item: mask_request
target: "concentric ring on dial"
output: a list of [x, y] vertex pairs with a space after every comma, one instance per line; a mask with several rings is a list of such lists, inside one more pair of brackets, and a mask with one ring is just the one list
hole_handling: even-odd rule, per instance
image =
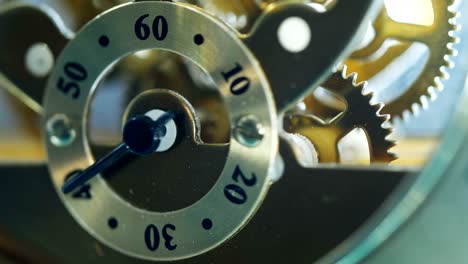
[[[238, 35], [223, 23], [191, 6], [166, 2], [141, 2], [121, 6], [111, 10], [98, 17], [82, 29], [66, 48], [58, 59], [54, 70], [48, 82], [44, 101], [45, 111], [43, 128], [49, 118], [57, 114], [66, 115], [76, 132], [75, 140], [65, 147], [54, 145], [45, 137], [52, 180], [61, 199], [78, 223], [91, 234], [105, 244], [128, 255], [149, 260], [172, 260], [186, 258], [203, 253], [227, 240], [246, 224], [260, 205], [269, 187], [278, 144], [276, 111], [268, 83], [259, 64], [240, 40]], [[208, 194], [191, 206], [177, 211], [163, 213], [147, 211], [134, 207], [113, 192], [102, 178], [96, 177], [74, 195], [63, 195], [60, 190], [65, 178], [70, 172], [90, 166], [93, 162], [85, 130], [87, 126], [86, 118], [91, 96], [99, 81], [118, 60], [130, 54], [147, 49], [160, 49], [172, 51], [186, 57], [196, 63], [210, 75], [219, 88], [229, 112], [230, 121], [233, 126], [244, 116], [253, 116], [263, 127], [263, 137], [260, 143], [254, 146], [243, 145], [231, 135], [229, 155], [220, 177]], [[195, 41], [201, 37], [203, 41]]]

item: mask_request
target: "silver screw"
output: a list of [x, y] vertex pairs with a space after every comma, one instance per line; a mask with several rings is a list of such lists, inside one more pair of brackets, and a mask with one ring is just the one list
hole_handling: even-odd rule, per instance
[[251, 115], [247, 115], [238, 119], [235, 126], [233, 130], [234, 138], [240, 143], [248, 147], [254, 147], [258, 146], [264, 137], [265, 131], [264, 127], [258, 120], [255, 116]]
[[65, 147], [70, 145], [74, 141], [76, 137], [76, 133], [72, 126], [70, 119], [66, 115], [62, 114], [56, 114], [50, 118], [47, 122], [46, 127], [47, 133], [49, 137], [50, 142], [55, 146], [60, 147]]

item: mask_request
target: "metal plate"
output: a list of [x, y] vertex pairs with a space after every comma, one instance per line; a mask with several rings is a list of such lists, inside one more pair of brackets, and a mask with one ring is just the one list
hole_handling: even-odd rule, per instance
[[[185, 258], [197, 255], [217, 246], [236, 233], [252, 216], [265, 196], [271, 181], [270, 176], [277, 151], [278, 137], [274, 105], [268, 84], [257, 62], [233, 31], [223, 24], [193, 7], [165, 2], [142, 2], [116, 8], [102, 15], [86, 26], [66, 48], [56, 63], [56, 69], [49, 79], [44, 102], [45, 110], [44, 128], [48, 119], [56, 114], [64, 114], [71, 119], [76, 132], [76, 139], [67, 147], [57, 147], [46, 138], [52, 179], [61, 198], [77, 221], [91, 234], [108, 245], [124, 253], [135, 257], [153, 260], [171, 260]], [[194, 61], [212, 77], [224, 98], [229, 113], [231, 124], [235, 124], [240, 117], [253, 114], [265, 129], [263, 139], [257, 147], [247, 146], [231, 137], [229, 155], [221, 176], [208, 194], [191, 206], [175, 211], [163, 213], [149, 211], [134, 207], [110, 190], [102, 179], [96, 178], [90, 182], [93, 199], [76, 199], [62, 194], [60, 190], [65, 178], [70, 172], [87, 167], [93, 162], [90, 157], [88, 142], [85, 134], [87, 105], [99, 80], [116, 61], [124, 56], [138, 51], [157, 48], [176, 52]], [[240, 204], [232, 203], [228, 200], [225, 189], [234, 184], [242, 187], [247, 198]], [[238, 168], [248, 177], [256, 176], [256, 184], [251, 184], [237, 178]], [[137, 26], [139, 20], [153, 25], [148, 27], [149, 34]], [[230, 78], [225, 77], [239, 64], [243, 70]], [[204, 219], [212, 219], [212, 228], [208, 230], [201, 226]], [[249, 79], [249, 88], [244, 90], [236, 80]], [[118, 228], [110, 228], [107, 221], [113, 218], [119, 220]], [[200, 46], [195, 39], [198, 34], [204, 35], [204, 43]]]

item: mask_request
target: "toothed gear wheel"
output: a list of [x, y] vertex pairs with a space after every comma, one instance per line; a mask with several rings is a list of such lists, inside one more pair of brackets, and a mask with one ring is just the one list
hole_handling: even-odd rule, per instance
[[[363, 72], [367, 72], [366, 78], [370, 78], [382, 69], [393, 59], [404, 53], [409, 48], [411, 43], [421, 43], [427, 46], [429, 51], [429, 56], [423, 70], [412, 84], [403, 93], [396, 97], [391, 101], [385, 103], [382, 113], [389, 114], [394, 118], [403, 116], [403, 113], [407, 110], [414, 113], [418, 106], [423, 107], [426, 100], [427, 101], [433, 100], [437, 97], [433, 90], [442, 91], [444, 86], [441, 81], [449, 77], [446, 70], [454, 66], [449, 56], [455, 56], [457, 53], [453, 46], [458, 40], [454, 35], [458, 28], [456, 21], [457, 13], [452, 11], [455, 0], [431, 0], [434, 16], [434, 22], [430, 26], [409, 24], [394, 21], [390, 17], [386, 8], [384, 8], [374, 24], [375, 33], [375, 37], [371, 43], [366, 47], [354, 53], [346, 62], [352, 71]], [[370, 60], [369, 57], [382, 47], [383, 43], [389, 39], [395, 39], [403, 43], [389, 49], [380, 57], [376, 60]]]
[[322, 86], [328, 90], [341, 96], [346, 102], [347, 106], [344, 112], [327, 122], [310, 113], [302, 112], [298, 111], [290, 112], [285, 116], [285, 129], [287, 132], [302, 135], [311, 141], [316, 149], [319, 162], [326, 163], [339, 163], [340, 161], [338, 146], [339, 141], [354, 129], [359, 128], [365, 132], [367, 139], [371, 163], [388, 163], [396, 159], [396, 155], [390, 152], [390, 149], [395, 146], [395, 142], [387, 138], [393, 132], [388, 123], [390, 116], [380, 113], [384, 104], [371, 104], [372, 93], [364, 93], [366, 82], [357, 83], [357, 73], [347, 74], [347, 66], [344, 66], [332, 75]]

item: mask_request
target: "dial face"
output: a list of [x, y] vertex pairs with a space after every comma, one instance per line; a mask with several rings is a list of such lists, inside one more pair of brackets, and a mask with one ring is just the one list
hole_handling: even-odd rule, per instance
[[[92, 235], [107, 245], [131, 256], [151, 260], [172, 260], [186, 258], [206, 252], [227, 240], [246, 224], [260, 205], [272, 180], [272, 165], [277, 153], [278, 141], [275, 107], [268, 83], [257, 62], [230, 28], [193, 7], [165, 2], [146, 2], [122, 6], [105, 13], [88, 24], [63, 51], [48, 82], [44, 103], [45, 111], [43, 126], [45, 130], [50, 173], [59, 196], [78, 223]], [[90, 98], [104, 74], [123, 57], [136, 52], [149, 49], [161, 49], [179, 54], [192, 61], [209, 74], [222, 95], [228, 111], [232, 131], [225, 163], [217, 181], [207, 194], [189, 206], [177, 210], [160, 212], [138, 207], [127, 201], [112, 189], [103, 177], [95, 177], [66, 195], [61, 190], [68, 176], [93, 164], [86, 132]], [[197, 128], [196, 114], [188, 101], [180, 95], [160, 87], [153, 87], [158, 89], [140, 95], [128, 106], [127, 113], [129, 117], [146, 115], [155, 120], [154, 113], [169, 112], [185, 117], [170, 123], [170, 141], [163, 151], [168, 153], [183, 145], [182, 141], [189, 141], [197, 147], [204, 144], [196, 140]], [[167, 173], [155, 167], [143, 172], [155, 175]], [[57, 133], [57, 124], [68, 127], [67, 133]], [[139, 181], [139, 175], [133, 175], [135, 183]], [[149, 154], [155, 156], [163, 154], [156, 152]], [[205, 173], [211, 173], [208, 165]], [[178, 162], [174, 161], [172, 166], [178, 166]]]

